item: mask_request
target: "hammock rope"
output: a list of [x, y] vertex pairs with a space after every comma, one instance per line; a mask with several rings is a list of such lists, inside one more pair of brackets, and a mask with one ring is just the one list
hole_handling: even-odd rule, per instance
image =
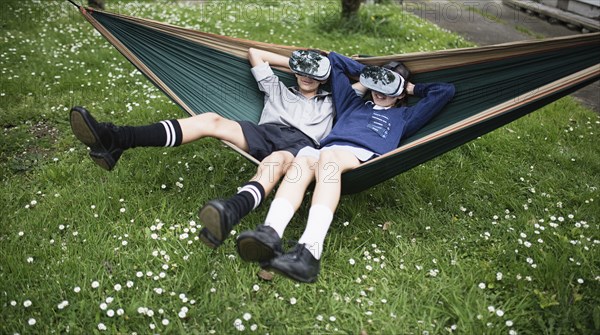
[[[600, 78], [600, 33], [595, 33], [533, 41], [527, 41], [480, 47], [374, 57], [356, 57], [358, 61], [371, 65], [381, 65], [393, 60], [404, 62], [414, 74], [413, 82], [453, 82], [457, 88], [455, 97], [440, 114], [415, 134], [403, 140], [397, 149], [342, 175], [342, 193], [354, 193], [367, 189], [538, 109]], [[151, 20], [86, 8], [78, 5], [81, 13], [103, 36], [154, 84], [190, 115], [212, 111], [233, 120], [258, 121], [263, 105], [263, 97], [251, 75], [247, 55], [248, 47], [255, 47], [287, 56], [297, 47], [279, 45], [211, 34], [183, 28]], [[287, 68], [274, 70], [288, 86], [296, 82]], [[256, 164], [256, 160], [235, 146], [225, 143]]]

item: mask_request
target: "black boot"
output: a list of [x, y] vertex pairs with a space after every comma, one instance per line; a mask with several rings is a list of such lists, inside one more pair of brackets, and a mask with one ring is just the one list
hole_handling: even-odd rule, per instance
[[211, 200], [199, 210], [199, 218], [204, 227], [199, 234], [199, 238], [203, 243], [212, 248], [216, 248], [222, 244], [224, 240], [228, 237], [233, 227], [239, 223], [240, 220], [238, 212], [227, 206], [227, 202], [223, 200]]
[[98, 123], [93, 117], [85, 108], [76, 106], [71, 109], [70, 116], [70, 122], [72, 130], [77, 139], [92, 149], [89, 154], [93, 161], [102, 168], [109, 171], [113, 169], [124, 150], [119, 143], [118, 132], [120, 128], [110, 123]]
[[320, 260], [317, 260], [308, 249], [306, 249], [305, 244], [297, 244], [292, 251], [274, 258], [267, 264], [266, 268], [274, 271], [287, 277], [300, 282], [309, 283], [315, 282], [320, 270]]
[[282, 244], [281, 239], [275, 230], [269, 226], [259, 225], [256, 230], [246, 231], [240, 234], [237, 239], [236, 244], [238, 253], [243, 260], [245, 261], [262, 263], [280, 255], [283, 254]]

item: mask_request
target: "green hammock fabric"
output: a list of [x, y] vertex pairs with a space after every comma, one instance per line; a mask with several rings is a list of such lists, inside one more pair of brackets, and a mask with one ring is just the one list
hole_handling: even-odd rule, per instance
[[[533, 111], [600, 78], [600, 34], [589, 34], [566, 38], [527, 42], [508, 45], [463, 49], [453, 51], [366, 58], [357, 58], [364, 63], [381, 64], [393, 59], [403, 61], [413, 70], [415, 82], [441, 81], [454, 83], [457, 89], [455, 98], [440, 114], [416, 134], [402, 141], [397, 150], [343, 174], [342, 193], [359, 192], [416, 166]], [[245, 52], [250, 45], [287, 55], [293, 48], [193, 31], [152, 21], [111, 13], [80, 8], [84, 16], [126, 57], [144, 74], [187, 112], [192, 115], [211, 111], [235, 120], [258, 121], [264, 100], [252, 76]], [[288, 71], [275, 71], [290, 86], [296, 81]]]

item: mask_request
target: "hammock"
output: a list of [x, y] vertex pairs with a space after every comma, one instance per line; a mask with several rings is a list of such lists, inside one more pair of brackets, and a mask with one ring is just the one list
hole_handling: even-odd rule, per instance
[[[357, 57], [357, 61], [373, 65], [382, 65], [393, 60], [404, 62], [414, 74], [413, 82], [452, 82], [456, 87], [456, 95], [440, 114], [414, 135], [403, 140], [395, 150], [343, 174], [342, 179], [342, 194], [359, 192], [384, 181], [504, 125], [595, 81], [600, 77], [600, 32], [559, 38], [511, 43], [481, 47], [377, 57]], [[77, 6], [84, 17], [139, 70], [154, 84], [190, 115], [211, 111], [231, 119], [258, 122], [263, 104], [263, 98], [250, 72], [246, 53], [250, 46], [289, 56], [296, 47], [278, 45], [200, 32], [146, 19], [91, 9]], [[287, 68], [274, 70], [287, 85], [295, 85], [295, 79]], [[256, 160], [230, 143], [226, 143], [245, 157], [258, 164]]]

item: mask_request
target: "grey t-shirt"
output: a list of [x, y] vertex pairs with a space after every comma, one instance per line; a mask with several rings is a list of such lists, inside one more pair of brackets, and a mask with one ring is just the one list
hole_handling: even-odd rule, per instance
[[253, 75], [258, 84], [259, 89], [265, 94], [264, 105], [259, 124], [271, 123], [294, 127], [298, 129], [308, 136], [318, 145], [321, 139], [327, 135], [331, 130], [335, 114], [331, 93], [321, 90], [313, 97], [308, 99], [301, 94], [295, 87], [289, 88], [284, 85], [274, 73], [271, 68], [266, 62], [250, 69]]

